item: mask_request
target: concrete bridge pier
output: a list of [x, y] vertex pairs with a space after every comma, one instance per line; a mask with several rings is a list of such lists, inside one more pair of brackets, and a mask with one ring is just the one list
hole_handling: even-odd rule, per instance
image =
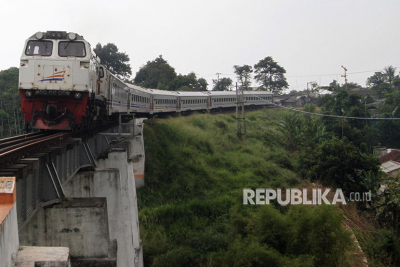
[[133, 167], [132, 162], [128, 159], [126, 150], [122, 148], [117, 148], [110, 151], [107, 158], [98, 160], [96, 170], [92, 171], [86, 171], [77, 173], [74, 178], [69, 180], [64, 186], [65, 194], [70, 197], [87, 197], [94, 198], [103, 197], [107, 199], [107, 204], [109, 231], [109, 235], [112, 246], [115, 246], [117, 263], [117, 267], [143, 266], [143, 260], [141, 243], [139, 233], [139, 225], [137, 205], [135, 181], [133, 173]]

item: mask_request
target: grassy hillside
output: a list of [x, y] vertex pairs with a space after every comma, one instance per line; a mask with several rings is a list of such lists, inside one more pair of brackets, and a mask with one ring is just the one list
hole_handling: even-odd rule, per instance
[[349, 234], [342, 228], [342, 215], [338, 208], [333, 206], [300, 206], [282, 207], [276, 204], [256, 206], [242, 204], [243, 188], [276, 188], [299, 187], [303, 182], [297, 172], [300, 155], [285, 149], [284, 136], [277, 130], [281, 115], [287, 111], [267, 109], [247, 113], [247, 137], [245, 142], [236, 137], [236, 122], [234, 114], [209, 115], [196, 115], [174, 118], [149, 120], [145, 126], [146, 166], [146, 186], [138, 191], [138, 198], [141, 233], [146, 266], [346, 266], [347, 253], [351, 245]]

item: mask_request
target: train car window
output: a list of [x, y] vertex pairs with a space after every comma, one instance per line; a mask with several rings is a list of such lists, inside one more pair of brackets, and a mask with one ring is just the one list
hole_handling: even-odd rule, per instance
[[103, 67], [100, 67], [99, 70], [99, 78], [104, 78], [104, 71]]
[[64, 57], [72, 56], [75, 57], [85, 57], [86, 55], [85, 44], [82, 42], [60, 41], [62, 42], [59, 42], [59, 56]]
[[52, 55], [52, 51], [53, 43], [54, 42], [48, 41], [30, 40], [27, 45], [25, 52], [26, 55], [29, 56], [36, 56], [34, 55], [43, 56], [50, 56]]

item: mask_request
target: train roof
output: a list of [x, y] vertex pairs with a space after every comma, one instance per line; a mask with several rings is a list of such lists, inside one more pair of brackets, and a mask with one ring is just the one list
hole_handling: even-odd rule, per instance
[[[236, 92], [237, 91], [211, 91], [208, 93], [212, 96], [231, 96], [233, 93], [235, 96]], [[272, 92], [264, 91], [244, 91], [244, 94], [247, 95], [273, 95], [273, 93]], [[240, 93], [241, 95], [241, 92]]]
[[135, 90], [147, 93], [149, 93], [157, 95], [166, 95], [175, 96], [179, 95], [178, 92], [174, 91], [161, 90], [157, 89], [152, 89], [146, 88], [139, 86], [131, 84], [127, 84], [128, 87]]
[[[127, 84], [128, 87], [135, 90], [153, 94], [158, 95], [165, 95], [176, 96], [187, 97], [216, 96], [230, 96], [235, 95], [235, 91], [201, 91], [197, 92], [185, 91], [169, 91], [156, 89], [152, 89], [146, 88], [136, 85], [131, 84]], [[247, 95], [273, 95], [273, 93], [272, 92], [264, 91], [245, 91], [244, 94]]]
[[83, 36], [77, 34], [72, 32], [67, 33], [66, 31], [48, 31], [46, 32], [38, 32], [34, 34], [29, 38], [32, 39], [39, 39], [37, 40], [46, 39], [65, 40], [84, 40]]

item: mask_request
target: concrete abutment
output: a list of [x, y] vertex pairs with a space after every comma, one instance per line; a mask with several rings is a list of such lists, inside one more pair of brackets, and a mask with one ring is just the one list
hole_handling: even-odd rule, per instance
[[[33, 199], [37, 208], [29, 212], [28, 205], [23, 204], [25, 218], [21, 220], [17, 211], [17, 204], [11, 212], [7, 224], [2, 223], [1, 228], [13, 226], [14, 236], [10, 239], [19, 242], [13, 246], [0, 244], [0, 251], [10, 257], [9, 261], [0, 263], [0, 267], [8, 267], [18, 263], [17, 267], [26, 264], [51, 264], [42, 266], [143, 266], [143, 254], [140, 236], [136, 188], [144, 185], [144, 162], [145, 158], [142, 129], [143, 125], [141, 120], [133, 124], [123, 133], [116, 132], [102, 133], [86, 141], [73, 140], [74, 144], [57, 150], [56, 156], [41, 160], [42, 154], [25, 160], [30, 167], [27, 172], [28, 178], [18, 177], [19, 184], [26, 185], [32, 180], [36, 183], [34, 187], [40, 186], [42, 178], [40, 174], [47, 170], [39, 166], [43, 160], [50, 168], [50, 180], [60, 181], [55, 191], [62, 192], [65, 197], [60, 199], [42, 198], [42, 203], [36, 201], [41, 194], [39, 193], [32, 197], [24, 195], [23, 201], [30, 205], [29, 200]], [[45, 258], [44, 254], [56, 254], [61, 257]], [[0, 238], [10, 238], [6, 234], [1, 233]], [[80, 171], [72, 171], [76, 166]], [[20, 222], [19, 233], [16, 231]], [[21, 192], [27, 192], [26, 187]], [[46, 191], [50, 185], [46, 184]]]

